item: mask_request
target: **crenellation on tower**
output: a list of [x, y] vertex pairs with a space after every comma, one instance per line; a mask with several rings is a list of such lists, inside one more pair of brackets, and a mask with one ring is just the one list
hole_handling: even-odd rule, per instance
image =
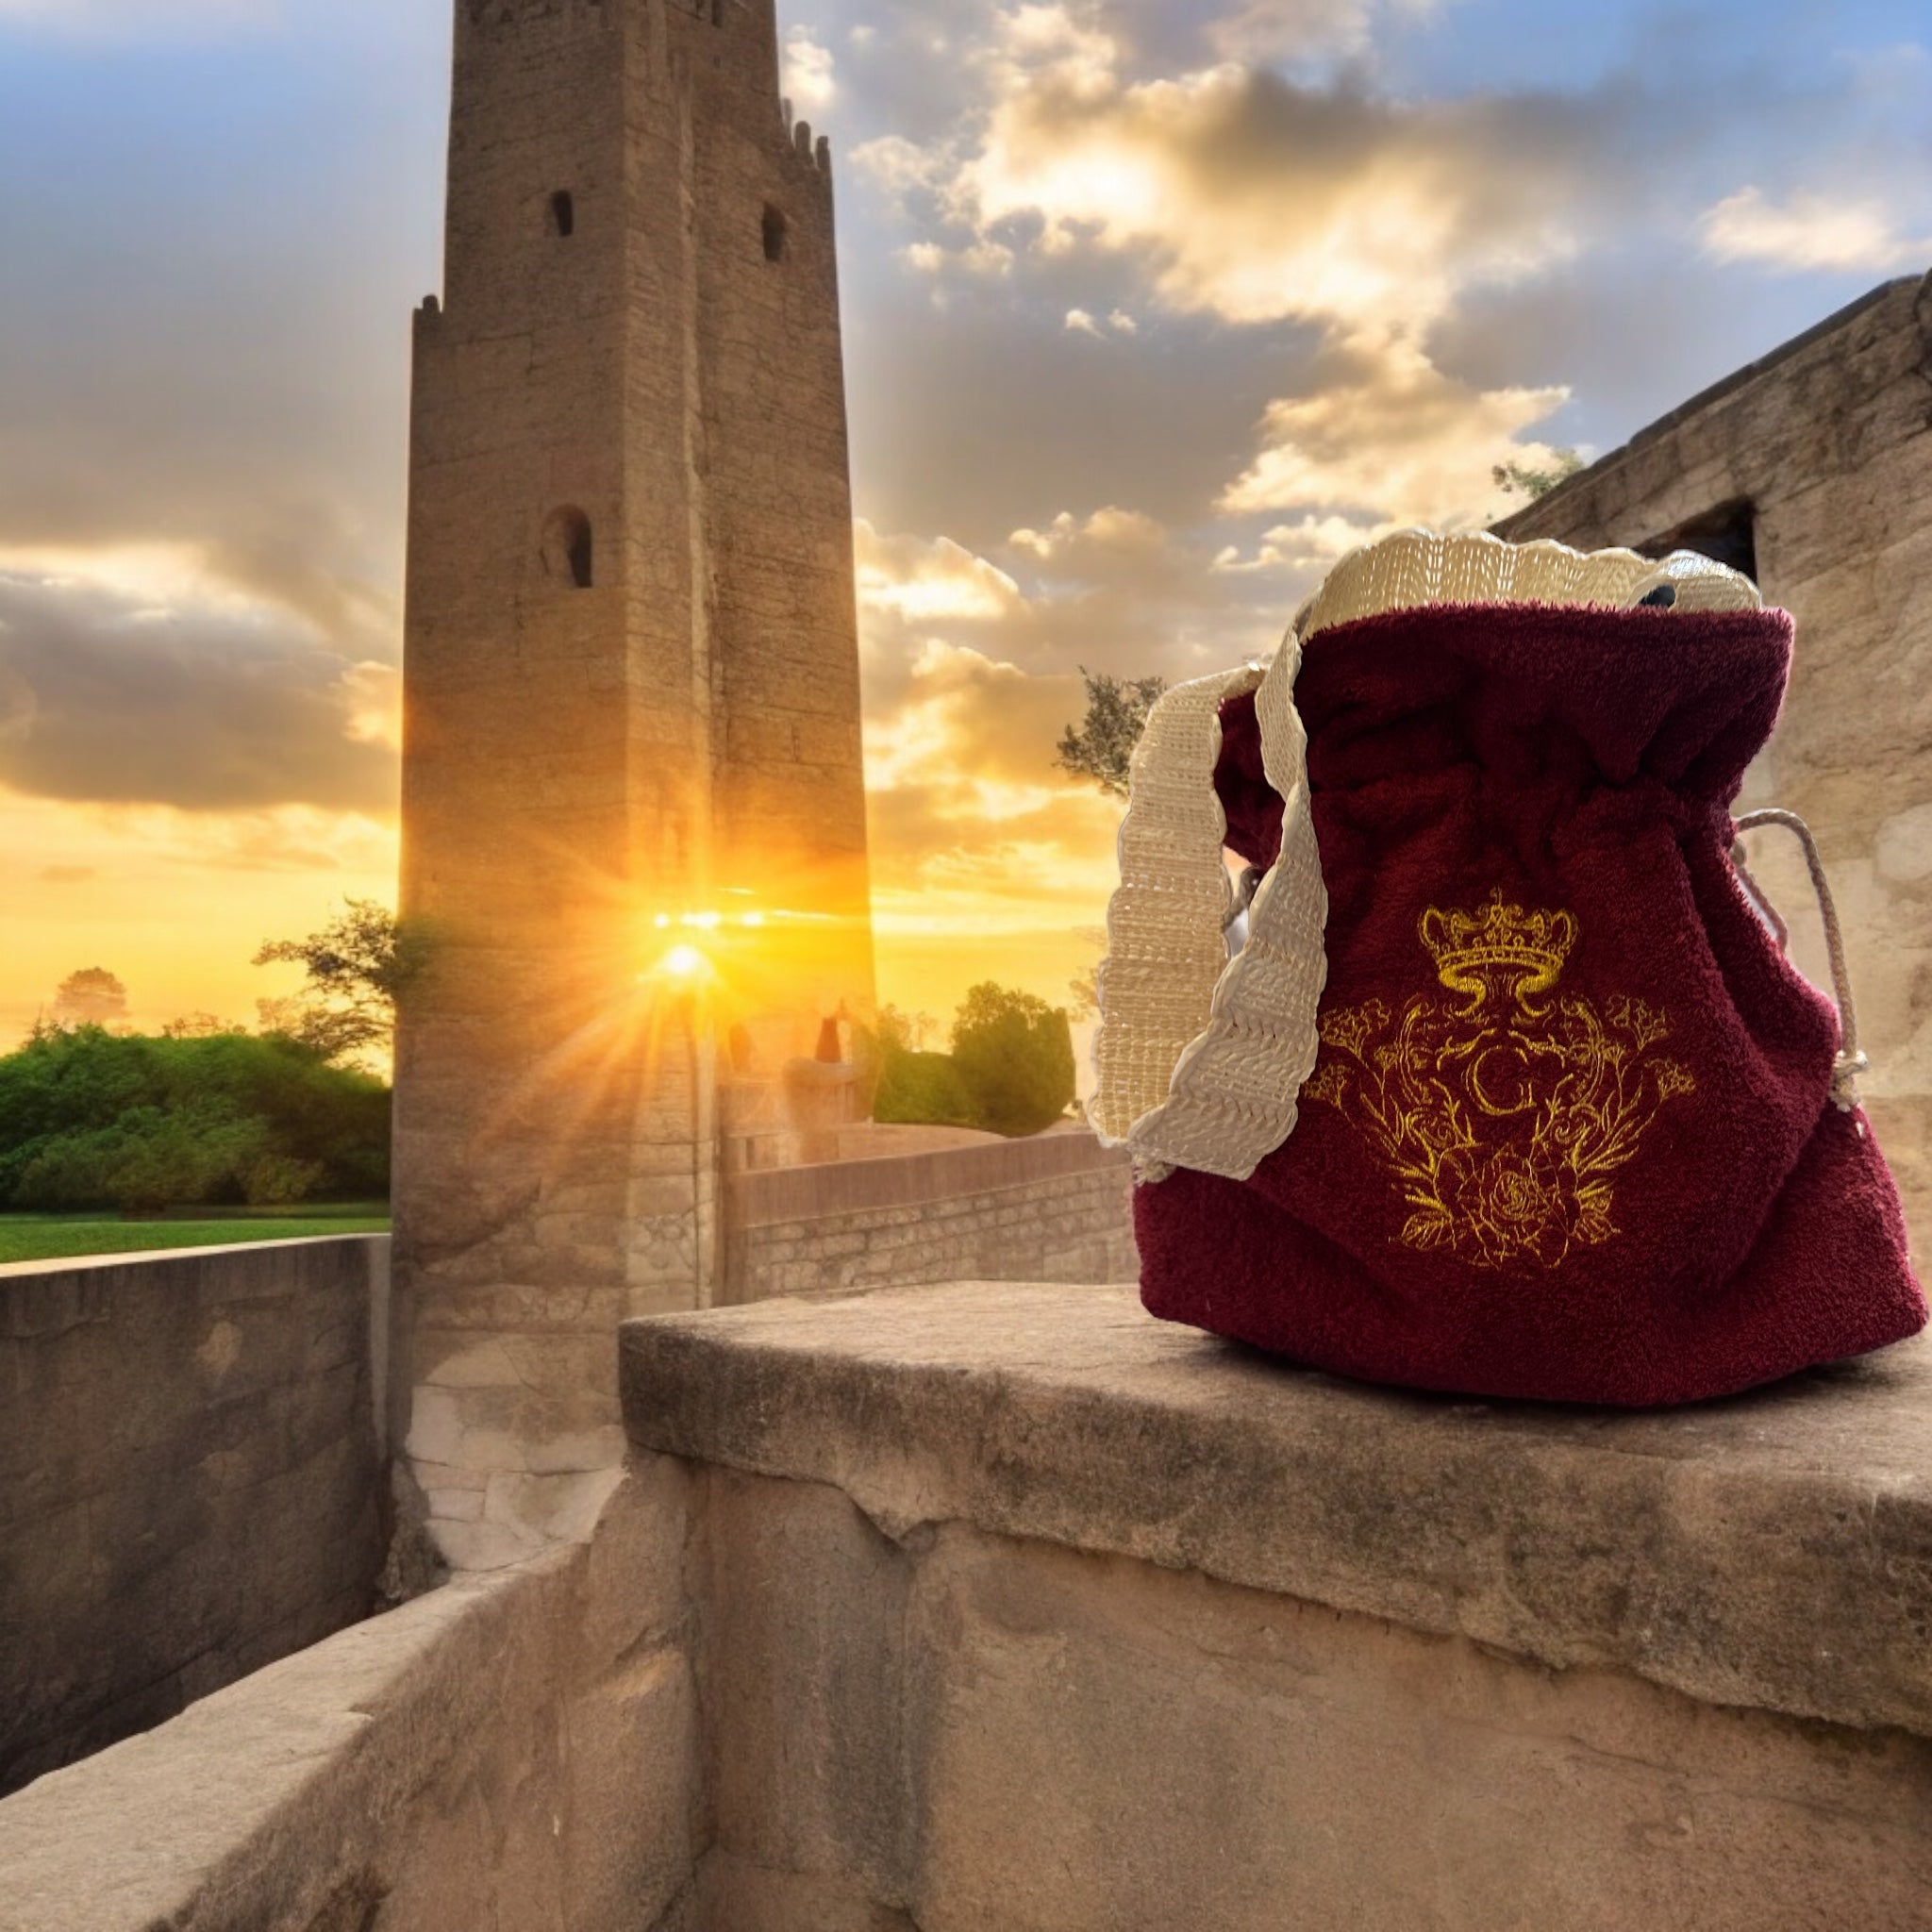
[[[480, 0], [457, 6], [443, 299], [416, 312], [406, 672], [403, 911], [432, 937], [436, 962], [399, 1029], [396, 1267], [421, 1425], [408, 1443], [432, 1525], [449, 1547], [508, 1549], [596, 1484], [618, 1456], [609, 1334], [624, 1316], [705, 1303], [720, 1274], [720, 1038], [731, 1032], [735, 1078], [774, 1080], [788, 1055], [810, 1052], [824, 1015], [873, 1002], [846, 425], [828, 150], [776, 109], [779, 47], [771, 0]], [[532, 1467], [498, 1468], [509, 1443], [561, 1443]]]

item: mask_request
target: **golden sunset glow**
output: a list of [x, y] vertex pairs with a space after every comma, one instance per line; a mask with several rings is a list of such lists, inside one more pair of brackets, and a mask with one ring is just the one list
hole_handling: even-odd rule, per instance
[[694, 946], [687, 944], [675, 947], [665, 954], [658, 965], [658, 972], [674, 979], [693, 980], [709, 974], [710, 963], [706, 955]]
[[[1061, 1002], [1092, 961], [1113, 876], [1120, 802], [1055, 768], [1058, 737], [1084, 710], [1082, 670], [1179, 681], [1270, 653], [1299, 601], [1346, 551], [1407, 522], [1475, 527], [1511, 507], [1492, 473], [1593, 454], [1932, 251], [1932, 189], [1923, 164], [1932, 52], [1905, 0], [1867, 0], [1772, 27], [1741, 0], [1715, 0], [1663, 61], [1641, 10], [1615, 0], [1574, 35], [1527, 35], [1498, 0], [1224, 0], [1158, 8], [1108, 0], [959, 0], [937, 10], [862, 0], [785, 0], [778, 25], [788, 90], [837, 153], [878, 997], [945, 1024], [969, 985], [989, 977]], [[303, 8], [236, 0], [0, 0], [0, 158], [25, 216], [10, 244], [0, 344], [0, 1036], [19, 1036], [70, 972], [98, 964], [125, 981], [137, 1026], [201, 1013], [245, 1024], [296, 974], [248, 963], [263, 941], [315, 931], [347, 897], [394, 901], [408, 314], [440, 276], [449, 7]], [[763, 883], [696, 905], [636, 906], [617, 1004], [700, 982], [721, 1016], [775, 1001], [811, 930]], [[154, 71], [142, 167], [125, 166], [124, 77]]]

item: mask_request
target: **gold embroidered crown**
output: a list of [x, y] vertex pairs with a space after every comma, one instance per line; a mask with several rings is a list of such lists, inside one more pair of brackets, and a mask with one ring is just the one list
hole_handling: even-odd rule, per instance
[[1451, 990], [1481, 996], [1487, 988], [1481, 976], [1487, 970], [1507, 969], [1524, 975], [1515, 988], [1518, 999], [1555, 985], [1578, 937], [1577, 920], [1570, 911], [1532, 911], [1504, 902], [1498, 888], [1488, 906], [1474, 913], [1432, 908], [1423, 913], [1418, 924], [1420, 938], [1437, 962], [1441, 983]]

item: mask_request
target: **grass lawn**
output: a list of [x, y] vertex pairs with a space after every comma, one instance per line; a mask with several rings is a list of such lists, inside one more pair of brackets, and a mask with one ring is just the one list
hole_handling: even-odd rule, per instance
[[0, 1214], [0, 1264], [60, 1258], [363, 1233], [387, 1233], [391, 1224], [388, 1205], [379, 1202], [275, 1209], [183, 1209], [160, 1219], [129, 1221], [101, 1213], [62, 1215]]

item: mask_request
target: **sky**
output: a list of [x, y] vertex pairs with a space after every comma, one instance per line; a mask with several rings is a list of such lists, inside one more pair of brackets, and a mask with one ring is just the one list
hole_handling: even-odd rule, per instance
[[[991, 975], [1060, 1002], [1105, 914], [1119, 805], [1053, 769], [1055, 741], [1083, 708], [1080, 669], [1181, 679], [1269, 652], [1304, 594], [1347, 548], [1404, 523], [1476, 526], [1507, 509], [1491, 468], [1598, 452], [1884, 279], [1932, 268], [1932, 25], [1922, 0], [1639, 5], [1626, 0], [783, 0], [781, 28], [793, 107], [834, 142], [850, 406], [881, 999], [945, 1020], [969, 982]], [[408, 312], [439, 282], [449, 0], [0, 0], [0, 1041], [18, 1036], [71, 970], [102, 964], [125, 980], [138, 1024], [201, 1013], [244, 1022], [291, 974], [248, 963], [262, 940], [311, 931], [347, 896], [393, 898]]]

